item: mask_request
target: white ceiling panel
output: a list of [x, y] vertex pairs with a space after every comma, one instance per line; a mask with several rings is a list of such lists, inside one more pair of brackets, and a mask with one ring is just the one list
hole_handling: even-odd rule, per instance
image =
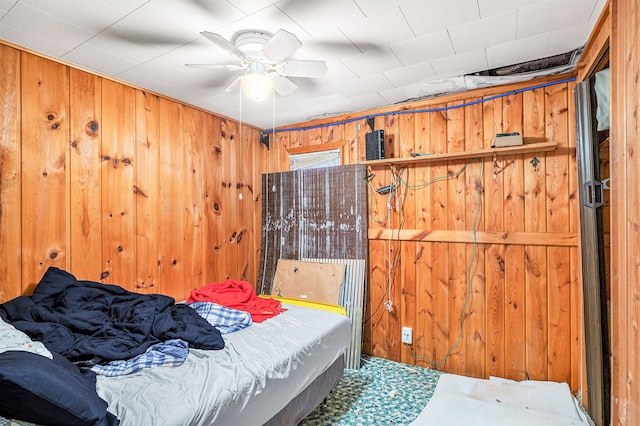
[[393, 8], [383, 15], [376, 15], [372, 17], [364, 17], [350, 21], [347, 25], [341, 25], [340, 28], [349, 39], [363, 51], [381, 48], [413, 37], [414, 35], [407, 23], [406, 19], [398, 8]]
[[69, 51], [92, 37], [92, 33], [74, 24], [48, 14], [25, 4], [18, 3], [4, 16], [0, 24], [19, 33], [23, 33], [32, 39], [41, 40], [40, 46], [53, 46], [57, 47], [56, 52], [48, 51], [43, 53], [58, 55], [60, 50]]
[[303, 30], [298, 24], [278, 8], [272, 5], [236, 21], [216, 31], [215, 31], [229, 40], [239, 31], [248, 30], [254, 30], [265, 31], [270, 33], [274, 33], [281, 29], [283, 29], [294, 34], [301, 34]]
[[[322, 37], [327, 31], [331, 31], [344, 25], [349, 25], [365, 17], [362, 12], [353, 1], [333, 0], [314, 1], [306, 0], [285, 0], [277, 3], [277, 7], [298, 24], [309, 35], [313, 37]], [[318, 19], [319, 13], [322, 13], [322, 19]]]
[[362, 77], [398, 68], [402, 65], [400, 62], [390, 49], [385, 47], [380, 49], [365, 52], [356, 56], [344, 59], [343, 63], [358, 76]]
[[438, 78], [446, 78], [463, 75], [469, 73], [477, 72], [489, 69], [488, 64], [487, 57], [485, 49], [479, 49], [470, 52], [438, 59], [431, 61], [431, 64]]
[[391, 49], [395, 54], [404, 66], [408, 66], [444, 57], [450, 56], [455, 54], [452, 44], [447, 31], [442, 31], [435, 33], [413, 38], [391, 45]]
[[19, 0], [0, 0], [0, 14], [3, 14], [14, 6], [18, 1]]
[[539, 3], [518, 10], [518, 38], [526, 38], [534, 36], [543, 32], [549, 32], [560, 29], [577, 25], [588, 22], [593, 8], [596, 2], [595, 0], [552, 0]]
[[135, 62], [126, 59], [114, 54], [110, 51], [101, 50], [88, 44], [83, 44], [61, 57], [65, 60], [89, 69], [103, 73], [109, 76], [115, 76], [137, 65]]
[[[516, 10], [498, 15], [494, 15], [488, 18], [467, 23], [453, 27], [448, 30], [454, 50], [458, 54], [516, 40], [517, 18]], [[472, 38], [468, 34], [473, 34]]]
[[494, 15], [501, 14], [510, 11], [545, 2], [546, 0], [507, 0], [509, 1], [501, 0], [478, 0], [479, 9], [481, 18], [484, 19]]
[[591, 28], [590, 24], [586, 23], [584, 24], [551, 32], [549, 42], [545, 56], [551, 56], [568, 52], [573, 50], [573, 46], [581, 46], [585, 44], [588, 38], [587, 35], [587, 28]]
[[20, 4], [31, 7], [52, 16], [63, 17], [63, 20], [70, 22], [79, 27], [91, 32], [98, 32], [106, 28], [144, 4], [147, 0], [118, 1], [117, 2], [72, 0], [62, 1], [38, 0], [21, 0]]
[[384, 14], [388, 12], [389, 10], [397, 7], [407, 3], [409, 3], [413, 0], [354, 0], [358, 7], [363, 13], [365, 16], [370, 17], [377, 15]]
[[498, 45], [487, 48], [487, 57], [489, 69], [521, 63], [530, 60], [539, 59], [545, 57], [549, 40], [548, 32], [541, 35]]
[[383, 73], [390, 82], [396, 87], [402, 87], [414, 83], [430, 79], [437, 78], [436, 72], [435, 72], [431, 62], [425, 62], [417, 64], [411, 66], [394, 69]]
[[343, 83], [345, 87], [349, 88], [358, 97], [370, 92], [380, 92], [380, 91], [394, 88], [390, 81], [382, 74], [369, 75], [370, 76], [354, 80], [347, 81]]
[[436, 1], [427, 1], [415, 0], [399, 6], [416, 36], [434, 33], [445, 29], [449, 27], [455, 26], [480, 19], [477, 0], [458, 0]]
[[[584, 45], [606, 1], [600, 0], [254, 0], [0, 0], [0, 39], [163, 95], [264, 128], [297, 123], [311, 117], [373, 108], [413, 98], [464, 90], [464, 75], [572, 51]], [[286, 59], [326, 61], [328, 71], [323, 78], [290, 78], [299, 87], [289, 96], [275, 95], [275, 116], [272, 99], [258, 104], [241, 97], [239, 92], [225, 93], [225, 88], [241, 72], [185, 67], [185, 63], [242, 64], [224, 49], [199, 34], [203, 31], [215, 32], [230, 42], [239, 31], [258, 30], [274, 33], [280, 29], [294, 33], [303, 44]]]

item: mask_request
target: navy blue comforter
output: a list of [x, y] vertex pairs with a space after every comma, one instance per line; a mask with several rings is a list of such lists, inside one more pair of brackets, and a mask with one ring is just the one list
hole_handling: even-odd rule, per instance
[[36, 287], [32, 296], [21, 296], [0, 305], [0, 316], [36, 340], [43, 342], [48, 348], [65, 356], [72, 361], [90, 364], [131, 358], [144, 352], [152, 344], [171, 339], [183, 339], [192, 347], [202, 349], [223, 349], [224, 342], [220, 333], [189, 306], [175, 303], [174, 299], [162, 295], [132, 293], [118, 286], [89, 281], [78, 281], [71, 273], [50, 266]]

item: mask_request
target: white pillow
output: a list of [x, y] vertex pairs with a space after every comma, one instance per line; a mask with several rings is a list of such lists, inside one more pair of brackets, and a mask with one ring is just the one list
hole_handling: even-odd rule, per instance
[[44, 356], [50, 359], [54, 358], [48, 350], [41, 342], [36, 342], [31, 340], [28, 335], [17, 329], [12, 325], [4, 321], [0, 317], [0, 353], [8, 351], [25, 351]]

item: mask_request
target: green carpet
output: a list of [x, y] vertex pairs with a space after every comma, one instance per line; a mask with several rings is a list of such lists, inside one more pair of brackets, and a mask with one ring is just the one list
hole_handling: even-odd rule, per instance
[[326, 403], [317, 408], [298, 425], [302, 426], [337, 425], [406, 425], [415, 419], [424, 408], [432, 395], [441, 372], [425, 368], [418, 367], [374, 357], [364, 356], [359, 370], [346, 370], [343, 378], [327, 398]]

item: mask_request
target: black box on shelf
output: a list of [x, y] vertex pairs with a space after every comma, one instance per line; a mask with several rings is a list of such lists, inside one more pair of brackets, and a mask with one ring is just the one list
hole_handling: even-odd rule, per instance
[[375, 130], [365, 135], [366, 149], [366, 160], [376, 160], [385, 158], [384, 151], [384, 130]]

